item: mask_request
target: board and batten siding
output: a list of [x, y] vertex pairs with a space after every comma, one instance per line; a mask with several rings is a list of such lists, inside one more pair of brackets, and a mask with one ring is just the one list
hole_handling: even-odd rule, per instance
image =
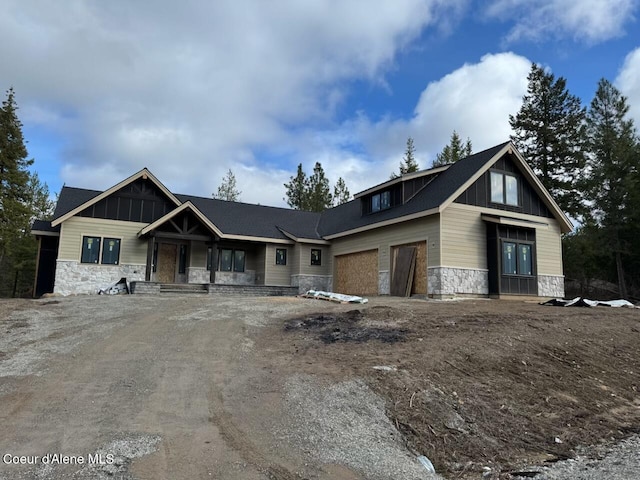
[[[286, 286], [291, 286], [292, 264], [294, 253], [294, 245], [272, 244], [267, 244], [265, 249], [266, 255], [265, 260], [265, 284], [269, 285]], [[284, 247], [287, 251], [287, 260], [286, 265], [276, 265], [276, 249]]]
[[146, 265], [147, 247], [147, 241], [139, 239], [136, 234], [148, 224], [144, 223], [78, 217], [72, 217], [61, 224], [60, 241], [58, 259], [60, 260], [81, 262], [82, 236], [111, 237], [121, 239], [119, 264]]
[[539, 226], [531, 225], [536, 231], [536, 245], [537, 273], [545, 275], [563, 275], [560, 225], [556, 219], [516, 213], [481, 207], [452, 203], [442, 212], [442, 266], [453, 267], [487, 269], [486, 226], [480, 215], [486, 214], [507, 216], [516, 219], [544, 224]]
[[390, 271], [390, 247], [427, 240], [427, 266], [440, 266], [440, 260], [439, 215], [435, 214], [430, 216], [392, 225], [382, 227], [356, 234], [338, 238], [332, 240], [332, 255], [336, 256], [358, 252], [377, 249], [379, 253], [379, 271]]

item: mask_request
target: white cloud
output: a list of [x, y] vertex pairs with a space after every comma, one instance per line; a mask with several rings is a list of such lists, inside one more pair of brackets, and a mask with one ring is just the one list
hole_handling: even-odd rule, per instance
[[628, 54], [620, 71], [615, 81], [615, 83], [620, 90], [628, 99], [629, 113], [634, 122], [637, 129], [640, 129], [640, 46]]
[[344, 83], [360, 78], [378, 85], [393, 63], [395, 55], [421, 34], [425, 27], [433, 26], [448, 15], [458, 15], [466, 0], [399, 0], [372, 4], [359, 0], [204, 2], [189, 0], [181, 2], [153, 1], [65, 2], [61, 3], [6, 0], [0, 20], [0, 60], [3, 66], [3, 81], [15, 86], [27, 120], [66, 139], [61, 178], [69, 184], [103, 189], [146, 165], [173, 190], [208, 195], [213, 191], [228, 168], [234, 169], [245, 201], [282, 204], [284, 168], [295, 169], [295, 165], [282, 165], [256, 158], [255, 151], [284, 149], [294, 153], [290, 157], [312, 167], [313, 157], [341, 158], [345, 155], [330, 148], [308, 155], [288, 128], [293, 125], [303, 131], [319, 125], [330, 125], [335, 110], [344, 100]]
[[494, 0], [489, 6], [486, 13], [489, 17], [515, 21], [515, 25], [508, 34], [507, 41], [512, 42], [520, 40], [548, 40], [548, 38], [571, 38], [591, 44], [595, 44], [624, 35], [626, 25], [634, 20], [633, 14], [638, 5], [637, 0], [544, 0], [535, 2], [528, 0]]

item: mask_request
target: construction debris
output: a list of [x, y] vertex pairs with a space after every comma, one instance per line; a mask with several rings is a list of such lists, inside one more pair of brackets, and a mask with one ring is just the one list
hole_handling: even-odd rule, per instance
[[359, 303], [361, 304], [368, 303], [368, 299], [357, 296], [347, 295], [338, 293], [322, 291], [309, 290], [305, 294], [299, 295], [303, 298], [309, 298], [325, 300], [344, 304], [353, 303]]
[[552, 299], [540, 304], [543, 305], [569, 307], [573, 306], [576, 307], [591, 307], [602, 306], [617, 307], [640, 308], [629, 301], [623, 299], [607, 301], [591, 300], [581, 297], [577, 297], [572, 299]]

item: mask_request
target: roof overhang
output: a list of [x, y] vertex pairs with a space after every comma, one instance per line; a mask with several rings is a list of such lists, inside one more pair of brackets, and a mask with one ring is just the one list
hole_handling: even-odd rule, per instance
[[546, 205], [560, 224], [561, 232], [568, 233], [573, 230], [573, 224], [560, 208], [540, 181], [526, 161], [518, 151], [511, 141], [509, 142], [479, 169], [437, 209], [441, 212], [448, 206], [487, 171], [498, 159], [507, 154], [513, 154], [521, 171], [528, 179], [536, 192], [540, 195]]
[[427, 210], [383, 221], [363, 226], [357, 228], [334, 234], [325, 236], [325, 240], [331, 240], [342, 237], [355, 234], [360, 233], [379, 228], [429, 216], [439, 213], [439, 209], [437, 208]]
[[57, 237], [61, 236], [59, 232], [50, 231], [38, 230], [31, 230], [30, 233], [35, 236], [48, 236]]
[[187, 201], [162, 217], [143, 228], [138, 233], [138, 237], [144, 236], [156, 229], [161, 225], [169, 221], [173, 218], [186, 210], [191, 211], [198, 219], [210, 232], [219, 237], [223, 237], [223, 234], [218, 227], [213, 224], [191, 201]]
[[428, 176], [436, 174], [448, 169], [451, 165], [445, 165], [437, 167], [429, 169], [402, 175], [391, 179], [387, 181], [364, 190], [355, 194], [352, 198], [356, 199], [375, 191], [383, 189], [405, 181], [424, 176]]
[[484, 214], [481, 214], [481, 219], [484, 221], [498, 224], [514, 226], [533, 228], [538, 229], [548, 229], [550, 224], [542, 222], [531, 221], [520, 219], [504, 216]]
[[330, 245], [329, 241], [322, 239], [314, 239], [302, 237], [297, 237], [281, 228], [277, 227], [284, 235], [292, 240], [297, 243], [306, 243], [324, 245]]
[[177, 206], [181, 205], [182, 202], [169, 191], [147, 168], [143, 168], [143, 169], [117, 184], [75, 208], [51, 222], [51, 225], [54, 227], [77, 214], [88, 207], [93, 205], [131, 183], [141, 178], [145, 180], [149, 180], [153, 183]]

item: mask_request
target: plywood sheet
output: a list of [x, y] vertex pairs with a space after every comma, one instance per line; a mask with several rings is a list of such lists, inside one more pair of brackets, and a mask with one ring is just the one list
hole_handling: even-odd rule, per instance
[[337, 256], [336, 255], [335, 260], [334, 292], [352, 295], [378, 295], [378, 249]]
[[421, 242], [417, 242], [395, 246], [392, 249], [392, 272], [395, 259], [399, 248], [406, 247], [416, 247], [416, 255], [415, 268], [413, 276], [413, 284], [411, 290], [411, 294], [418, 294], [427, 295], [427, 245], [425, 240]]

